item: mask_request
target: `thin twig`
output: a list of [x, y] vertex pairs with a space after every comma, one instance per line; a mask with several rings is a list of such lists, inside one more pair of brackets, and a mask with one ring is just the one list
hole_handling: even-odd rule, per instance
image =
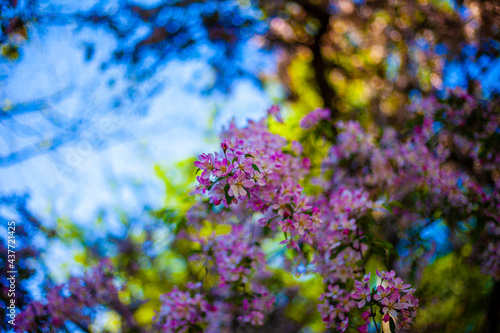
[[380, 331], [375, 319], [375, 312], [374, 314], [373, 309], [371, 306], [370, 310], [371, 308], [371, 316], [376, 329], [376, 332], [380, 333]]

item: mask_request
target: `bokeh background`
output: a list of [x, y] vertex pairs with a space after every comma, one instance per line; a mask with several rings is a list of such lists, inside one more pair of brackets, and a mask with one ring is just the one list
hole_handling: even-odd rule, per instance
[[[289, 128], [293, 129], [304, 114], [317, 107], [329, 107], [337, 119], [357, 119], [367, 127], [381, 125], [401, 126], [409, 118], [404, 105], [429, 95], [460, 87], [479, 97], [488, 98], [500, 90], [500, 5], [497, 1], [392, 0], [202, 1], [187, 0], [169, 1], [72, 1], [0, 0], [0, 212], [3, 228], [8, 220], [20, 221], [26, 230], [19, 241], [33, 244], [38, 250], [25, 256], [39, 259], [37, 269], [27, 269], [21, 286], [32, 299], [43, 298], [41, 286], [48, 280], [59, 284], [73, 274], [81, 274], [85, 268], [103, 256], [119, 256], [124, 270], [131, 275], [132, 293], [153, 299], [185, 276], [182, 262], [175, 253], [166, 251], [171, 233], [165, 221], [185, 212], [192, 201], [188, 190], [193, 183], [192, 163], [196, 154], [216, 149], [218, 131], [234, 117], [237, 124], [244, 124], [247, 118], [258, 119], [274, 103], [281, 104]], [[114, 331], [118, 325], [112, 314], [104, 312], [95, 325]], [[158, 302], [141, 308], [137, 320], [148, 323]], [[439, 241], [442, 230], [429, 231]]]

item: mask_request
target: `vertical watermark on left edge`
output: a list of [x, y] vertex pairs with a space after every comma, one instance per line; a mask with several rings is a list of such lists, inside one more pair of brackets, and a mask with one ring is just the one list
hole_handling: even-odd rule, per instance
[[16, 225], [15, 221], [8, 222], [7, 235], [7, 263], [6, 267], [8, 284], [8, 296], [9, 302], [7, 306], [6, 316], [8, 324], [15, 325], [16, 309], [16, 278], [17, 274], [16, 261]]

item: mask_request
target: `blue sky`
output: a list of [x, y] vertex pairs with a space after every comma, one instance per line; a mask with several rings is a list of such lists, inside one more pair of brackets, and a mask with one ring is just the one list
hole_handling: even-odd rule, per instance
[[[65, 115], [84, 114], [91, 119], [94, 126], [82, 134], [82, 140], [61, 147], [54, 152], [45, 153], [9, 167], [0, 169], [0, 188], [3, 193], [27, 193], [31, 194], [30, 207], [43, 217], [56, 216], [67, 216], [79, 223], [87, 223], [95, 217], [100, 208], [117, 209], [127, 212], [138, 212], [145, 204], [159, 208], [163, 201], [164, 189], [162, 183], [154, 175], [153, 166], [156, 162], [165, 165], [215, 149], [215, 133], [234, 116], [241, 125], [247, 119], [262, 116], [272, 103], [271, 96], [257, 87], [249, 80], [237, 80], [229, 96], [218, 92], [207, 94], [201, 93], [213, 80], [214, 72], [203, 59], [192, 59], [187, 61], [171, 60], [156, 73], [152, 84], [157, 83], [161, 90], [141, 106], [129, 105], [119, 115], [102, 109], [122, 86], [120, 81], [111, 88], [107, 84], [111, 77], [126, 76], [125, 69], [119, 66], [105, 72], [99, 69], [100, 60], [104, 59], [117, 47], [113, 36], [99, 29], [77, 29], [73, 26], [41, 26], [30, 29], [30, 39], [22, 45], [22, 59], [17, 63], [1, 63], [1, 70], [6, 73], [7, 79], [1, 83], [0, 99], [4, 107], [47, 97], [68, 90], [67, 97], [48, 105], [47, 111]], [[52, 131], [51, 125], [39, 114], [31, 113], [16, 118], [16, 125], [36, 128], [42, 136]], [[96, 42], [94, 61], [85, 62], [82, 52], [82, 42], [90, 38]], [[108, 139], [110, 128], [124, 128], [130, 134], [125, 141]], [[19, 148], [37, 141], [39, 136], [15, 139]], [[110, 144], [103, 149], [95, 145], [95, 136], [100, 136]], [[0, 153], [4, 156], [10, 149], [4, 140], [0, 145]], [[209, 120], [218, 109], [214, 124], [215, 132], [209, 126]], [[273, 59], [269, 55], [267, 70], [273, 70]], [[254, 46], [250, 45], [246, 51], [251, 59]], [[2, 129], [15, 136], [16, 128]]]

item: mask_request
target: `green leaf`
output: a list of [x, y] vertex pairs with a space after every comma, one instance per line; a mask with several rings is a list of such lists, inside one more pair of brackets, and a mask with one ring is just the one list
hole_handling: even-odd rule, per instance
[[247, 195], [250, 201], [251, 197], [250, 194], [248, 190], [248, 189], [245, 188]]
[[248, 157], [252, 158], [254, 157], [250, 154], [245, 154], [245, 157], [249, 158]]
[[385, 249], [379, 246], [373, 246], [371, 249], [372, 252], [382, 257], [382, 258], [386, 258], [387, 254]]
[[187, 219], [185, 218], [181, 218], [177, 224], [175, 228], [175, 234], [177, 234], [182, 230], [186, 228], [187, 224]]
[[382, 207], [383, 207], [393, 215], [394, 214], [392, 209], [390, 205], [388, 204], [383, 204]]
[[367, 243], [370, 244], [373, 242], [373, 235], [369, 234], [371, 233], [367, 233], [364, 235], [364, 239], [365, 238]]
[[402, 209], [405, 209], [404, 205], [399, 201], [395, 200], [396, 201], [392, 201], [388, 203], [389, 206], [394, 207], [398, 207]]
[[394, 256], [394, 258], [395, 256], [397, 261], [399, 258], [399, 254], [396, 248], [391, 248], [393, 249], [389, 249], [389, 254]]
[[268, 223], [269, 223], [273, 220], [281, 216], [279, 215], [278, 215], [274, 217], [270, 219], [269, 219]]
[[394, 248], [394, 245], [393, 247], [392, 243], [382, 240], [377, 240], [376, 243], [377, 243], [383, 248], [389, 250]]
[[252, 168], [257, 171], [260, 172], [261, 172], [258, 167], [254, 164], [252, 164]]
[[199, 168], [197, 168], [195, 174], [196, 174], [200, 171], [202, 170]]
[[228, 193], [230, 186], [231, 185], [227, 184], [224, 187], [224, 191], [226, 200], [228, 204], [229, 205], [232, 201], [233, 198], [229, 196], [229, 193]]
[[390, 327], [391, 333], [395, 333], [396, 331], [396, 326], [394, 321], [391, 317], [390, 319]]
[[337, 255], [348, 247], [350, 246], [347, 244], [341, 244], [341, 245], [335, 248], [332, 252], [332, 258], [335, 258]]

